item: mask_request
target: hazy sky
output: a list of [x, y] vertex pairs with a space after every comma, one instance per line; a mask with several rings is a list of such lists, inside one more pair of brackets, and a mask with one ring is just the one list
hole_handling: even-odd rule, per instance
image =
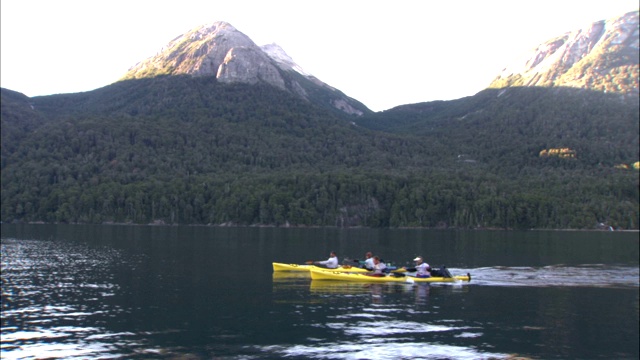
[[399, 105], [426, 101], [454, 99], [472, 95], [487, 87], [493, 78], [514, 59], [548, 39], [599, 20], [621, 15], [638, 9], [638, 0], [437, 0], [382, 1], [370, 0], [183, 0], [177, 1], [145, 0], [1, 0], [0, 86], [32, 96], [93, 90], [117, 81], [131, 66], [156, 53], [172, 39], [197, 26], [219, 20], [228, 22], [260, 45], [274, 42], [281, 46], [304, 70], [376, 111], [384, 110]]

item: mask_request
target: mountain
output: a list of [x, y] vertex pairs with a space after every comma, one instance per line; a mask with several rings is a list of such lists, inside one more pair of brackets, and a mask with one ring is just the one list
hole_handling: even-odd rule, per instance
[[618, 229], [639, 229], [639, 173], [631, 165], [638, 162], [639, 112], [638, 96], [560, 86], [536, 86], [489, 89], [463, 99], [403, 105], [377, 114], [365, 110], [357, 117], [330, 105], [339, 93], [305, 73], [275, 44], [260, 48], [226, 24], [220, 23], [173, 40], [160, 54], [135, 66], [123, 80], [93, 91], [30, 98], [9, 89], [0, 89], [2, 131], [0, 219], [5, 222], [117, 223], [265, 226], [336, 226], [536, 229], [541, 228], [595, 229], [603, 223]]
[[358, 116], [371, 112], [366, 106], [303, 71], [278, 45], [272, 44], [259, 47], [248, 37], [226, 22], [216, 22], [195, 28], [169, 42], [158, 54], [135, 65], [123, 76], [122, 80], [145, 78], [166, 75], [186, 75], [202, 77], [215, 77], [216, 81], [223, 83], [242, 83], [255, 84], [260, 82], [269, 84], [279, 89], [288, 91], [306, 100], [332, 108], [350, 115]]
[[0, 89], [1, 93], [0, 100], [0, 120], [2, 125], [1, 138], [2, 161], [6, 160], [6, 155], [11, 154], [24, 139], [28, 137], [30, 133], [42, 125], [44, 120], [41, 114], [35, 110], [32, 104], [32, 100], [24, 94], [6, 89]]
[[[637, 114], [639, 89], [639, 12], [635, 11], [609, 20], [598, 21], [584, 28], [569, 32], [539, 45], [521, 60], [505, 68], [490, 85], [488, 89], [473, 96], [455, 100], [403, 105], [381, 112], [367, 115], [355, 121], [361, 126], [388, 132], [450, 137], [459, 132], [459, 126], [474, 126], [477, 134], [513, 132], [521, 127], [510, 139], [522, 138], [523, 144], [538, 140], [531, 146], [543, 146], [548, 143], [558, 147], [584, 137], [583, 132], [592, 132], [598, 136], [609, 134], [606, 143], [616, 143], [615, 136], [626, 137], [628, 131], [636, 132], [638, 120]], [[629, 141], [618, 144], [629, 154], [636, 154], [637, 141]], [[604, 157], [596, 161], [613, 160], [608, 151], [600, 152]], [[619, 111], [621, 116], [608, 117], [603, 114]], [[486, 139], [495, 146], [500, 144]]]
[[637, 97], [639, 86], [639, 12], [635, 11], [616, 18], [596, 22], [587, 27], [570, 32], [549, 40], [538, 46], [520, 60], [506, 67], [488, 87], [492, 88], [500, 88], [518, 86], [543, 86], [547, 87], [562, 86], [618, 93], [629, 94]]

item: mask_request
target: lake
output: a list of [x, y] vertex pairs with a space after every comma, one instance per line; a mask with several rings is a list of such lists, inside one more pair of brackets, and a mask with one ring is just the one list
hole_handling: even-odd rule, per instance
[[[518, 358], [553, 359], [639, 359], [639, 249], [637, 232], [524, 231], [460, 231], [450, 230], [314, 228], [306, 229], [193, 227], [185, 226], [54, 225], [2, 224], [2, 322], [1, 359], [33, 359], [37, 358], [216, 359], [510, 359]], [[413, 258], [421, 254], [432, 266], [446, 265], [453, 274], [472, 274], [472, 282], [445, 284], [369, 284], [311, 280], [307, 273], [273, 273], [272, 262], [301, 263], [310, 260], [325, 260], [333, 249], [340, 259], [361, 258], [368, 250], [397, 266], [410, 265]]]

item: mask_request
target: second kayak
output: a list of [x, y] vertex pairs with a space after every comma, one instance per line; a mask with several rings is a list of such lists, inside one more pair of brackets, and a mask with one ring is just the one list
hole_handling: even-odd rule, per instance
[[398, 282], [403, 283], [424, 282], [428, 283], [437, 282], [446, 282], [471, 281], [471, 274], [456, 276], [450, 278], [446, 277], [436, 277], [420, 278], [409, 276], [402, 276], [399, 274], [391, 274], [383, 276], [372, 276], [367, 274], [357, 273], [348, 273], [332, 270], [334, 269], [323, 269], [319, 270], [315, 269], [310, 269], [310, 272], [312, 280], [332, 280], [358, 282], [367, 282], [371, 283], [384, 282]]

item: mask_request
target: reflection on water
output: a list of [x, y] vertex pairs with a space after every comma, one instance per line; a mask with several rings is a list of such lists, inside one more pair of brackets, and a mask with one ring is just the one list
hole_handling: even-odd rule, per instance
[[[371, 338], [367, 339], [353, 339], [338, 343], [331, 343], [319, 342], [313, 346], [303, 345], [296, 345], [288, 347], [282, 346], [270, 346], [259, 349], [267, 354], [272, 353], [278, 357], [292, 357], [322, 359], [464, 359], [474, 360], [481, 359], [506, 359], [512, 357], [507, 354], [481, 352], [472, 348], [446, 345], [436, 343], [408, 342], [404, 339]], [[408, 322], [407, 326], [412, 325]]]
[[[466, 292], [466, 286], [447, 284], [435, 284], [421, 283], [412, 284], [392, 283], [388, 284], [372, 283], [374, 284], [310, 280], [310, 295], [306, 299], [307, 304], [315, 306], [315, 312], [326, 313], [326, 317], [321, 317], [309, 326], [332, 334], [331, 339], [320, 337], [314, 338], [304, 345], [292, 345], [266, 346], [258, 348], [273, 357], [313, 358], [326, 359], [493, 359], [507, 358], [511, 355], [479, 349], [471, 346], [445, 344], [443, 338], [460, 339], [462, 344], [467, 339], [473, 339], [482, 336], [482, 326], [470, 327], [460, 320], [438, 318], [439, 306], [428, 303], [432, 291], [437, 297], [454, 292]], [[274, 282], [274, 291], [293, 290], [281, 281]], [[301, 277], [290, 279], [299, 284]], [[414, 299], [408, 303], [406, 299]]]
[[298, 280], [306, 281], [310, 280], [310, 276], [309, 272], [284, 271], [276, 271], [278, 272], [273, 272], [272, 276], [274, 284], [277, 283], [290, 284]]
[[377, 283], [370, 284], [358, 282], [328, 281], [318, 280], [312, 280], [310, 284], [310, 293], [320, 295], [339, 295], [350, 296], [358, 294], [366, 294], [370, 295], [372, 303], [384, 303], [386, 294], [401, 294], [405, 297], [410, 297], [415, 299], [416, 304], [426, 304], [428, 301], [429, 293], [431, 286], [427, 283], [404, 284], [400, 283], [381, 284]]
[[294, 308], [288, 310], [300, 313], [304, 309], [315, 313], [307, 325], [311, 330], [306, 329], [301, 331], [318, 333], [317, 337], [308, 338], [305, 344], [283, 345], [269, 345], [256, 348], [268, 357], [279, 358], [360, 359], [493, 359], [508, 358], [509, 354], [494, 352], [472, 346], [446, 344], [445, 339], [458, 339], [461, 344], [467, 339], [474, 339], [482, 335], [482, 326], [470, 327], [463, 320], [443, 319], [437, 314], [441, 311], [438, 302], [430, 304], [431, 293], [437, 298], [454, 294], [462, 295], [468, 290], [467, 283], [456, 284], [450, 283], [437, 284], [419, 283], [371, 283], [312, 280], [307, 273], [273, 273], [274, 301], [279, 304], [290, 302], [293, 298], [298, 299]]

